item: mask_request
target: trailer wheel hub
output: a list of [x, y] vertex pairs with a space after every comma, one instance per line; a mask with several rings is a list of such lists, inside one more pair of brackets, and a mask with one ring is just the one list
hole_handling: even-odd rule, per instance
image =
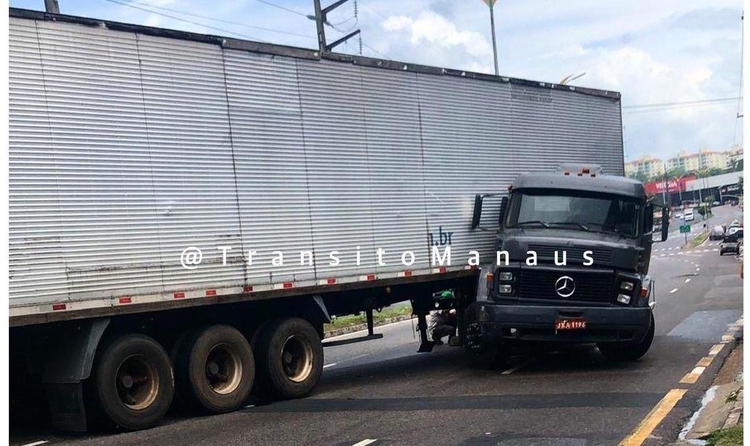
[[147, 408], [155, 401], [159, 391], [159, 383], [158, 374], [156, 368], [148, 357], [141, 355], [132, 355], [125, 359], [120, 365], [117, 371], [117, 377], [116, 382], [118, 395], [123, 403], [132, 410], [141, 410]]
[[235, 391], [242, 381], [242, 363], [240, 354], [230, 344], [218, 344], [211, 349], [208, 355], [205, 373], [209, 385], [214, 392], [221, 394], [227, 394]]
[[282, 354], [281, 356], [283, 369], [288, 379], [294, 382], [303, 382], [309, 377], [313, 369], [313, 352], [312, 347], [308, 341], [303, 337], [298, 335], [291, 335], [285, 342], [282, 348]]

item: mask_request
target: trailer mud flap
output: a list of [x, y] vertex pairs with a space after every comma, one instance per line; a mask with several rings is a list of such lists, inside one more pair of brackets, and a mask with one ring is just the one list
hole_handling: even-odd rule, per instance
[[86, 321], [69, 326], [70, 330], [62, 330], [46, 347], [43, 381], [50, 405], [53, 426], [58, 429], [83, 432], [87, 429], [86, 415], [83, 398], [82, 381], [90, 376], [97, 347], [109, 322], [108, 318]]

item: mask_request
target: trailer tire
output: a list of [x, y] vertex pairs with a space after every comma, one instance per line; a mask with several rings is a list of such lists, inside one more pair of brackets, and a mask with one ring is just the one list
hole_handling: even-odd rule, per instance
[[128, 430], [138, 430], [148, 428], [159, 422], [170, 407], [174, 393], [174, 380], [169, 356], [159, 343], [147, 336], [139, 334], [121, 336], [108, 344], [99, 354], [91, 377], [93, 386], [92, 392], [95, 403], [106, 417], [105, 423]]
[[257, 384], [255, 390], [259, 396], [274, 397], [280, 399], [290, 399], [301, 398], [309, 394], [318, 382], [323, 371], [323, 349], [320, 337], [314, 327], [306, 320], [299, 318], [288, 318], [274, 321], [266, 326], [260, 334], [256, 348], [256, 354], [258, 374]]
[[248, 399], [255, 377], [255, 363], [253, 353], [245, 336], [235, 328], [227, 325], [213, 325], [188, 336], [179, 348], [175, 365], [178, 394], [190, 405], [206, 413], [215, 414], [230, 412], [236, 410]]
[[624, 362], [625, 361], [636, 361], [645, 355], [651, 347], [655, 332], [655, 321], [652, 313], [650, 326], [645, 337], [640, 342], [634, 343], [627, 343], [623, 345], [608, 343], [598, 343], [597, 346], [602, 354], [610, 361]]

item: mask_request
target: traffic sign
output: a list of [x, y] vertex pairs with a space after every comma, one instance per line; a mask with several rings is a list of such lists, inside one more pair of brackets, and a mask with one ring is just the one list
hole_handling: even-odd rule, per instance
[[691, 231], [691, 225], [684, 224], [686, 225], [680, 225], [680, 233], [690, 233]]

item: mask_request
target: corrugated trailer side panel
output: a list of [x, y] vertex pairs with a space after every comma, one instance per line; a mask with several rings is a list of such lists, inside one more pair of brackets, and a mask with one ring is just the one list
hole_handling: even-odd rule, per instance
[[[314, 267], [300, 264], [297, 252], [313, 250], [312, 230], [310, 217], [307, 164], [303, 131], [297, 62], [293, 59], [229, 50], [225, 50], [226, 85], [229, 103], [241, 224], [242, 242], [233, 244], [233, 250], [228, 252], [228, 257], [243, 262], [247, 259], [247, 250], [257, 251], [250, 264], [246, 264], [246, 281], [252, 285], [299, 280], [313, 280], [315, 276]], [[284, 265], [273, 269], [269, 268], [275, 249], [288, 254]]]
[[41, 296], [47, 300], [63, 300], [68, 296], [66, 268], [63, 259], [60, 236], [61, 228], [59, 199], [56, 185], [57, 175], [47, 105], [48, 98], [44, 86], [41, 58], [35, 22], [10, 18], [9, 26], [9, 172], [10, 176], [9, 207], [10, 287], [11, 305], [19, 305], [36, 301]]
[[[373, 68], [326, 60], [306, 60], [227, 49], [216, 45], [73, 24], [12, 18], [11, 23], [11, 305], [15, 314], [49, 310], [51, 302], [75, 303], [77, 308], [118, 304], [125, 295], [131, 303], [272, 288], [393, 277], [408, 269], [429, 271], [429, 242], [454, 248], [454, 268], [463, 268], [468, 249], [480, 250], [483, 262], [492, 261], [497, 200], [487, 200], [483, 231], [469, 229], [475, 193], [502, 193], [520, 171], [547, 170], [557, 165], [563, 153], [567, 161], [597, 162], [611, 173], [623, 173], [618, 99], [500, 82]], [[190, 245], [204, 250], [203, 263], [193, 271], [180, 266], [180, 252]], [[300, 265], [299, 251], [315, 252], [315, 266]], [[401, 251], [414, 251], [417, 263], [408, 267], [401, 264]], [[272, 249], [284, 252], [284, 267], [271, 266]], [[377, 266], [375, 248], [385, 248], [387, 266]], [[328, 253], [340, 250], [341, 266], [331, 267]], [[217, 246], [231, 246], [224, 267]], [[248, 250], [257, 251], [250, 266], [246, 261]], [[361, 250], [361, 266], [355, 263], [355, 247]]]

